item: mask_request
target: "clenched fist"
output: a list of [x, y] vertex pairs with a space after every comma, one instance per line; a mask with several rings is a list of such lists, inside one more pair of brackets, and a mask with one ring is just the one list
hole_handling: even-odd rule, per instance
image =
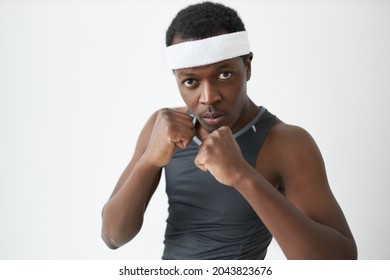
[[169, 163], [173, 154], [177, 148], [187, 148], [195, 134], [194, 124], [192, 122], [192, 117], [185, 113], [172, 109], [161, 109], [158, 113], [145, 154], [149, 162], [156, 167], [163, 167]]
[[195, 159], [195, 163], [197, 167], [206, 172], [210, 172], [220, 183], [230, 186], [234, 186], [241, 176], [243, 170], [249, 166], [243, 157], [240, 149], [229, 127], [223, 126], [209, 134], [204, 140]]

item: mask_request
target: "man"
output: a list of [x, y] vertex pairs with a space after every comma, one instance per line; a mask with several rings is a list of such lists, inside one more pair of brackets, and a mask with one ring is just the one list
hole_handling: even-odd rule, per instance
[[253, 103], [247, 94], [246, 85], [251, 76], [251, 63], [253, 55], [250, 51], [247, 34], [243, 23], [234, 10], [219, 4], [206, 2], [190, 6], [179, 12], [172, 22], [166, 34], [167, 54], [168, 63], [173, 70], [181, 96], [186, 104], [184, 108], [160, 110], [151, 116], [140, 134], [134, 155], [119, 180], [103, 211], [102, 237], [109, 247], [115, 249], [130, 241], [141, 228], [145, 209], [159, 183], [162, 169], [165, 168], [169, 206], [163, 259], [263, 259], [273, 236], [288, 259], [357, 259], [357, 252], [355, 242], [344, 216], [329, 187], [322, 157], [314, 141], [306, 131], [298, 127], [285, 124], [264, 108]]

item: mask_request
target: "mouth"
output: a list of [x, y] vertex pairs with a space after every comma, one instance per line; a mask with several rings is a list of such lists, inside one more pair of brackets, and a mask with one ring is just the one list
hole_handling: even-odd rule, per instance
[[202, 120], [208, 125], [214, 126], [219, 124], [222, 123], [225, 117], [225, 115], [221, 113], [215, 112], [208, 112], [202, 115]]

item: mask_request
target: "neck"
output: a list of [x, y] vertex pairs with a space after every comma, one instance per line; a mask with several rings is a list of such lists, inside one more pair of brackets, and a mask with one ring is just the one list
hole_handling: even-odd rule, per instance
[[247, 125], [257, 114], [260, 110], [258, 106], [257, 105], [253, 103], [253, 101], [248, 98], [248, 102], [246, 104], [243, 108], [240, 115], [237, 120], [235, 124], [232, 125], [231, 129], [233, 133], [235, 133]]

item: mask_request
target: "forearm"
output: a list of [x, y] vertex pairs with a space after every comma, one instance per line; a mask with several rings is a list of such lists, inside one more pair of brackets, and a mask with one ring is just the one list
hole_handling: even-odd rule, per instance
[[102, 238], [110, 248], [114, 249], [120, 247], [134, 238], [142, 226], [144, 213], [148, 198], [152, 188], [157, 184], [161, 169], [150, 165], [141, 157], [134, 167], [131, 173], [120, 188], [109, 200], [104, 207], [102, 216], [103, 220], [102, 231]]
[[352, 259], [356, 258], [356, 250], [354, 241], [331, 227], [313, 220], [297, 208], [259, 173], [254, 169], [250, 168], [235, 187], [245, 198], [272, 234], [288, 259]]

